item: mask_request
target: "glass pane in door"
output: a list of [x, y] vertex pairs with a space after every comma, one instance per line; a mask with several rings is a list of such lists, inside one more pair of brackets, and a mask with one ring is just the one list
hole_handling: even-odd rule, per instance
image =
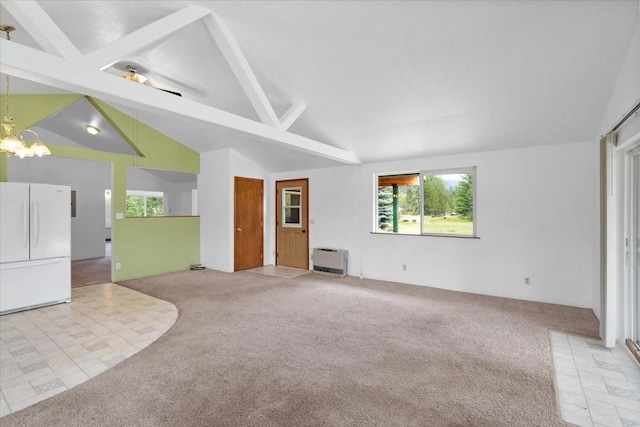
[[283, 201], [282, 205], [283, 213], [283, 226], [288, 227], [302, 227], [302, 221], [301, 209], [302, 203], [302, 194], [300, 186], [293, 188], [287, 188], [283, 189]]

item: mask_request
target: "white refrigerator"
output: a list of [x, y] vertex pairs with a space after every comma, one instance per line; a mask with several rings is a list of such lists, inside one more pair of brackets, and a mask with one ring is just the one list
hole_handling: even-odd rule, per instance
[[70, 301], [71, 295], [71, 194], [69, 186], [57, 185], [1, 182], [0, 187], [0, 315], [17, 311]]

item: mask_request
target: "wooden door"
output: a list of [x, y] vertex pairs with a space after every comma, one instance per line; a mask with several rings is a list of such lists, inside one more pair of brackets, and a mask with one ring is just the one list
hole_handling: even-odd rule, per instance
[[276, 218], [276, 265], [305, 269], [309, 269], [308, 218], [308, 179], [298, 179], [276, 182], [276, 203], [277, 207]]
[[234, 189], [234, 231], [234, 270], [237, 271], [263, 266], [263, 180], [235, 177]]

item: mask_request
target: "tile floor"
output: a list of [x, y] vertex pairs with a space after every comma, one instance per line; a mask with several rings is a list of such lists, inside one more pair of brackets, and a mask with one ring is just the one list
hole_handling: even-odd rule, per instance
[[550, 337], [555, 370], [557, 400], [562, 419], [577, 426], [592, 427], [640, 427], [640, 364], [635, 360], [626, 346], [622, 345], [612, 349], [605, 348], [601, 341], [551, 331]]
[[246, 271], [285, 278], [292, 278], [302, 276], [311, 272], [307, 270], [287, 267], [271, 265], [266, 265], [268, 266], [258, 267]]
[[72, 302], [0, 316], [0, 417], [36, 403], [81, 383], [117, 364], [144, 348], [163, 334], [175, 323], [178, 313], [176, 307], [172, 304], [112, 283], [72, 288]]

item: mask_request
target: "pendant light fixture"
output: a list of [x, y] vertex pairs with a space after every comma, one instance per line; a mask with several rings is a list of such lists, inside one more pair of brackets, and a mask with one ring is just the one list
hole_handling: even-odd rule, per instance
[[[50, 150], [41, 142], [37, 133], [29, 129], [20, 130], [16, 132], [13, 118], [10, 114], [10, 103], [9, 99], [10, 85], [10, 77], [8, 73], [6, 76], [6, 109], [4, 118], [0, 126], [0, 132], [1, 136], [0, 143], [0, 152], [8, 156], [16, 155], [21, 158], [37, 156], [50, 155]], [[6, 38], [10, 41], [10, 32], [15, 31], [15, 27], [7, 25], [0, 25], [0, 31], [6, 32]], [[24, 139], [25, 133], [30, 134], [34, 142], [30, 144]]]

